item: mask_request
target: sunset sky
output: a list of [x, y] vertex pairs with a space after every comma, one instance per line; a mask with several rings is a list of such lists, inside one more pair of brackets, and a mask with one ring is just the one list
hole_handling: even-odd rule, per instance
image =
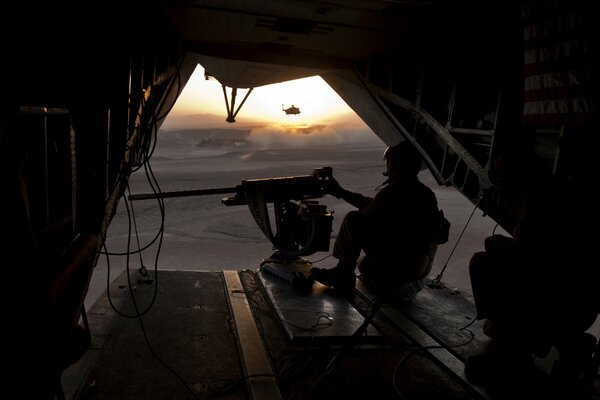
[[[225, 121], [227, 113], [221, 84], [214, 79], [205, 80], [203, 67], [198, 65], [163, 125], [164, 129], [188, 129], [199, 123], [201, 127], [220, 128], [243, 128], [249, 126], [260, 126], [267, 129], [285, 130], [291, 132], [306, 131], [313, 127], [341, 129], [347, 129], [355, 132], [360, 131], [372, 136], [373, 134], [367, 126], [324, 80], [317, 76], [258, 87], [253, 90], [236, 117], [236, 122], [232, 124]], [[288, 115], [282, 110], [293, 105], [300, 108], [300, 115]], [[246, 95], [247, 89], [238, 89], [236, 101], [236, 108]], [[227, 88], [228, 97], [231, 89]]]

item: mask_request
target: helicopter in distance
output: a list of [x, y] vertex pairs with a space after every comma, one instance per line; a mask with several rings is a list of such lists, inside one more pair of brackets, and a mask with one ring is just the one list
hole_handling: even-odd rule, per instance
[[300, 108], [293, 105], [289, 106], [291, 107], [286, 108], [285, 109], [283, 103], [282, 105], [282, 112], [283, 110], [286, 114], [287, 115], [295, 115], [300, 114]]

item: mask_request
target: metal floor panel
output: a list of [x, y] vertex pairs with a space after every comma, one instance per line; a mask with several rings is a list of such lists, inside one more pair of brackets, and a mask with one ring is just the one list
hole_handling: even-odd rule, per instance
[[[332, 289], [315, 282], [310, 291], [300, 291], [293, 289], [289, 283], [261, 270], [258, 275], [291, 340], [311, 340], [317, 342], [329, 342], [333, 344], [353, 335], [365, 320], [363, 316], [350, 304], [346, 298], [335, 293]], [[366, 342], [372, 344], [381, 340], [381, 334], [370, 325], [367, 329], [367, 337], [372, 338]]]
[[[464, 372], [464, 362], [448, 350], [448, 345], [439, 342], [417, 324], [405, 316], [403, 312], [389, 304], [383, 304], [381, 311], [403, 331], [411, 337], [422, 349], [426, 349], [440, 364], [448, 374], [454, 378], [458, 383], [472, 392], [472, 394], [483, 400], [489, 400], [489, 396], [485, 389], [479, 386], [471, 384], [467, 379]], [[376, 294], [366, 285], [358, 279], [357, 284], [357, 291], [368, 299], [376, 298]]]

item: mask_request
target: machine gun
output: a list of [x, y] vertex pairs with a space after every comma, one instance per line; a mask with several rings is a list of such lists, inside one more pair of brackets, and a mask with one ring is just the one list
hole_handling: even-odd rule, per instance
[[[129, 196], [129, 200], [138, 200], [154, 198], [182, 197], [202, 195], [225, 194], [235, 195], [221, 199], [225, 206], [247, 205], [258, 226], [274, 246], [275, 252], [261, 262], [261, 270], [279, 278], [298, 289], [304, 289], [313, 283], [308, 272], [312, 263], [301, 257], [313, 254], [318, 251], [329, 251], [333, 214], [323, 205], [319, 204], [315, 199], [323, 197], [328, 182], [332, 177], [332, 167], [316, 168], [311, 175], [304, 175], [243, 180], [241, 184], [234, 187], [158, 193], [159, 194], [135, 194]], [[273, 215], [275, 222], [275, 232], [272, 227], [271, 215]], [[267, 205], [273, 203], [272, 214]]]

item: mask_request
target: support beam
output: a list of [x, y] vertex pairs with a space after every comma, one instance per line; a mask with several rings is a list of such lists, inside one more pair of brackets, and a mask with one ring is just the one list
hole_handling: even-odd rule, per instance
[[248, 389], [252, 400], [278, 400], [282, 399], [269, 359], [260, 334], [257, 327], [242, 284], [237, 271], [227, 270], [223, 271], [228, 299], [235, 324], [237, 339], [244, 373], [247, 377]]
[[226, 86], [222, 85], [223, 92], [226, 105], [227, 115], [226, 121], [230, 123], [235, 123], [235, 118], [243, 105], [249, 96], [253, 89], [254, 88], [249, 88], [247, 92], [239, 106], [235, 110], [235, 105], [237, 93], [237, 87], [233, 87], [231, 91], [231, 103], [228, 99], [227, 95]]

